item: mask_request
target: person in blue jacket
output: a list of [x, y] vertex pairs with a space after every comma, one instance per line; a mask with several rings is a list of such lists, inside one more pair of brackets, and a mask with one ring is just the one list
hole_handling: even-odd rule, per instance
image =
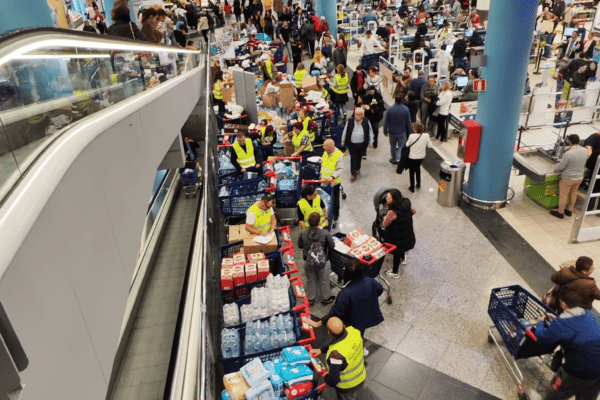
[[[372, 278], [364, 276], [358, 259], [352, 259], [347, 261], [343, 276], [344, 286], [340, 292], [333, 307], [327, 315], [322, 317], [320, 321], [316, 322], [308, 318], [304, 321], [317, 328], [327, 323], [331, 317], [338, 317], [343, 321], [345, 326], [351, 326], [360, 331], [363, 338], [367, 328], [374, 327], [385, 320], [381, 312], [378, 298], [383, 292], [383, 287], [378, 281]], [[365, 358], [369, 353], [365, 347], [364, 352]]]
[[535, 329], [538, 344], [542, 346], [560, 344], [564, 353], [564, 360], [558, 369], [551, 383], [551, 389], [542, 396], [532, 391], [530, 395], [531, 400], [542, 399], [547, 400], [568, 399], [574, 396], [579, 400], [596, 400], [600, 393], [600, 325], [594, 315], [588, 310], [582, 308], [584, 300], [580, 294], [565, 286], [559, 294], [560, 303], [565, 311], [547, 326], [545, 319], [556, 317], [551, 314], [540, 318]]

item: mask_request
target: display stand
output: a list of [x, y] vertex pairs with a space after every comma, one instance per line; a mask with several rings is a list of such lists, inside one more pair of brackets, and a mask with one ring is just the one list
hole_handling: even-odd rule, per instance
[[357, 44], [353, 41], [354, 37], [358, 35], [359, 31], [359, 14], [355, 11], [354, 11], [350, 13], [349, 20], [350, 31], [349, 34], [351, 36], [347, 39], [349, 39], [350, 50], [357, 50], [358, 48]]
[[[418, 71], [420, 71], [424, 70], [425, 60], [425, 54], [423, 50], [419, 49], [413, 52], [412, 63], [412, 74], [415, 79], [418, 75]], [[417, 61], [417, 56], [419, 56], [420, 54], [420, 61]], [[416, 68], [419, 67], [418, 69]]]

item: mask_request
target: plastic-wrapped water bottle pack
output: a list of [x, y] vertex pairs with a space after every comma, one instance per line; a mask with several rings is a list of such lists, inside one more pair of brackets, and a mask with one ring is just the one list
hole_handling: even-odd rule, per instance
[[231, 162], [231, 158], [230, 151], [232, 151], [228, 148], [218, 149], [218, 163], [219, 171], [230, 170], [236, 169], [235, 168]]
[[280, 315], [272, 316], [269, 320], [259, 321], [251, 321], [246, 324], [246, 328], [244, 346], [245, 355], [257, 353], [287, 346], [294, 345], [296, 341], [296, 337], [293, 331], [293, 323], [292, 316], [288, 314], [284, 315]]
[[223, 185], [219, 190], [219, 192], [218, 196], [221, 197], [226, 197], [230, 196], [230, 190], [228, 186], [227, 185]]
[[331, 196], [321, 188], [317, 186], [316, 190], [318, 194], [319, 194], [327, 209], [327, 210], [331, 209]]
[[240, 323], [240, 312], [238, 307], [236, 303], [232, 303], [230, 304], [225, 304], [223, 307], [223, 314], [224, 322], [226, 326], [236, 325]]
[[222, 330], [221, 339], [221, 345], [223, 358], [235, 358], [240, 357], [240, 339], [238, 330], [234, 329], [228, 329], [226, 328]]

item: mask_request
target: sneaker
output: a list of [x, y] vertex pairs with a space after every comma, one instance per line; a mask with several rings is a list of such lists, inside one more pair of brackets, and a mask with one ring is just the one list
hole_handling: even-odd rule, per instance
[[363, 350], [363, 357], [365, 357], [369, 355], [369, 351], [365, 348]]
[[564, 214], [559, 213], [558, 211], [553, 210], [549, 212], [551, 213], [550, 214], [560, 219], [563, 219], [564, 218]]
[[393, 278], [394, 279], [399, 279], [399, 274], [397, 273], [393, 273], [393, 271], [391, 270], [387, 271], [384, 273], [389, 277]]
[[394, 165], [398, 164], [398, 161], [393, 160], [395, 159], [390, 158], [389, 161], [391, 164], [396, 164]]
[[416, 190], [412, 187], [409, 187], [408, 190], [412, 193], [416, 192], [414, 191]]
[[334, 301], [336, 297], [334, 296], [332, 296], [325, 300], [322, 300], [321, 303], [323, 305], [328, 305], [334, 302]]
[[416, 189], [420, 189], [421, 186], [418, 184], [416, 185]]
[[332, 226], [332, 228], [336, 228], [337, 224], [337, 220], [334, 220]]
[[407, 265], [407, 255], [405, 252], [405, 256], [404, 258], [401, 262], [401, 265]]
[[573, 216], [572, 215], [572, 211], [565, 209], [564, 214], [569, 217]]
[[351, 181], [355, 181], [356, 180], [356, 176], [355, 175], [351, 175], [350, 180]]

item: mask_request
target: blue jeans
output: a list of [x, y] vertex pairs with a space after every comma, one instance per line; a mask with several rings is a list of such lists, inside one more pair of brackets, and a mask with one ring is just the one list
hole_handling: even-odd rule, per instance
[[293, 59], [291, 43], [289, 40], [286, 44], [286, 48], [288, 53], [288, 60], [290, 63]]
[[400, 159], [401, 151], [404, 146], [406, 142], [406, 134], [391, 134], [390, 132], [389, 137], [391, 153], [391, 158], [397, 163]]

